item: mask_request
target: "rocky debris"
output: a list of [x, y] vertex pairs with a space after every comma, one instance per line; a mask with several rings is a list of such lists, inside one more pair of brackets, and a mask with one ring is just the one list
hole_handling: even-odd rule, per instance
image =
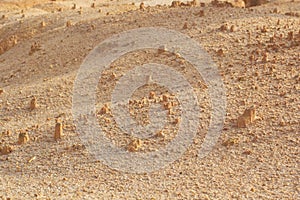
[[285, 15], [290, 16], [296, 17], [300, 17], [300, 13], [294, 12], [286, 12]]
[[200, 10], [197, 14], [194, 15], [197, 16], [201, 17], [205, 16], [204, 10]]
[[127, 150], [131, 152], [135, 152], [139, 150], [142, 146], [142, 140], [138, 139], [135, 139], [131, 141], [127, 147]]
[[103, 115], [108, 113], [109, 111], [109, 106], [106, 104], [100, 109], [99, 114]]
[[0, 145], [0, 155], [6, 155], [12, 152], [13, 150], [13, 148], [12, 147], [8, 145], [4, 145], [2, 148]]
[[188, 25], [186, 21], [183, 26], [183, 29], [188, 29]]
[[230, 3], [226, 1], [213, 0], [210, 4], [215, 7], [232, 7], [234, 6]]
[[4, 93], [4, 89], [0, 88], [0, 95]]
[[255, 121], [255, 119], [256, 111], [254, 107], [253, 107], [246, 109], [242, 115], [237, 119], [237, 127], [240, 128], [244, 128], [246, 127]]
[[218, 51], [217, 49], [217, 55], [221, 57], [224, 56], [224, 52], [223, 49], [219, 49]]
[[30, 50], [29, 55], [34, 55], [32, 54], [38, 51], [41, 50], [41, 46], [38, 42], [34, 42], [31, 46]]
[[228, 139], [224, 142], [222, 144], [223, 146], [227, 146], [226, 147], [235, 145], [239, 143], [239, 139], [237, 138], [230, 138]]
[[33, 110], [37, 108], [37, 101], [36, 97], [33, 97], [30, 102], [30, 107], [29, 105], [30, 110]]
[[72, 26], [72, 22], [71, 21], [67, 21], [66, 23], [66, 27], [71, 27]]
[[145, 10], [145, 4], [142, 2], [140, 5], [140, 10]]
[[268, 0], [244, 0], [245, 4], [245, 7], [250, 7], [257, 6], [268, 3]]
[[23, 131], [25, 132], [20, 132], [19, 135], [18, 140], [18, 144], [21, 144], [19, 145], [24, 144], [28, 142], [29, 142], [30, 139], [28, 134], [27, 131]]
[[46, 25], [45, 21], [42, 21], [40, 25], [42, 26], [40, 27], [45, 27]]
[[3, 38], [5, 39], [0, 40], [0, 55], [16, 45], [18, 42], [18, 36], [14, 35], [12, 35], [7, 38]]
[[57, 122], [55, 126], [55, 130], [54, 137], [55, 140], [58, 140], [62, 138], [63, 130], [62, 123], [61, 122]]
[[219, 30], [223, 32], [228, 31], [229, 30], [229, 26], [226, 24], [224, 24], [220, 26]]
[[171, 6], [172, 8], [184, 6], [190, 6], [188, 7], [200, 5], [199, 1], [197, 0], [193, 0], [191, 1], [187, 1], [186, 3], [179, 1], [173, 1], [171, 4]]

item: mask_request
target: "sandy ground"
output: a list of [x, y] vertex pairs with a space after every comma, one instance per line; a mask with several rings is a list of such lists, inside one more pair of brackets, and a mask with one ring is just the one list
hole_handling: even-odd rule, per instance
[[[300, 75], [300, 5], [300, 1], [275, 1], [259, 6], [244, 8], [218, 6], [206, 3], [204, 7], [199, 6], [170, 8], [169, 4], [165, 6], [147, 6], [141, 10], [138, 3], [114, 1], [21, 1], [16, 2], [6, 0], [0, 2], [0, 195], [1, 199], [291, 199], [299, 199], [300, 188], [299, 181], [299, 163]], [[104, 113], [100, 111], [106, 103], [109, 107], [110, 93], [117, 80], [128, 70], [137, 64], [152, 62], [165, 63], [184, 74], [194, 88], [204, 110], [201, 117], [202, 121], [193, 143], [182, 157], [173, 163], [158, 171], [139, 174], [122, 172], [112, 169], [91, 156], [79, 138], [72, 116], [72, 100], [74, 81], [81, 64], [90, 51], [102, 41], [117, 33], [136, 28], [156, 26], [176, 30], [189, 36], [201, 44], [217, 65], [226, 88], [227, 103], [225, 124], [221, 135], [212, 152], [203, 159], [198, 159], [197, 154], [209, 125], [210, 106], [205, 85], [200, 77], [195, 76], [192, 65], [183, 61], [174, 54], [157, 54], [156, 50], [138, 51], [127, 55], [112, 63], [111, 67], [102, 74], [97, 93], [97, 117], [108, 138], [121, 148], [127, 148], [132, 138], [120, 133], [109, 110]], [[176, 134], [177, 124], [171, 123], [178, 117], [176, 112], [170, 118], [170, 126], [166, 129], [162, 138], [149, 138], [138, 151], [150, 151], [166, 145]], [[254, 105], [256, 112], [256, 119], [245, 128], [237, 127], [237, 120], [246, 109]], [[159, 96], [168, 93], [166, 89], [151, 85], [134, 94], [135, 104], [154, 90]], [[133, 117], [142, 124], [147, 122], [147, 105], [139, 110], [134, 103], [131, 108]], [[57, 118], [63, 125], [63, 137], [57, 141], [53, 138]], [[18, 143], [20, 133], [25, 133], [31, 139], [23, 144]], [[36, 97], [37, 107], [30, 110], [30, 102]], [[72, 8], [75, 2], [76, 8]]]

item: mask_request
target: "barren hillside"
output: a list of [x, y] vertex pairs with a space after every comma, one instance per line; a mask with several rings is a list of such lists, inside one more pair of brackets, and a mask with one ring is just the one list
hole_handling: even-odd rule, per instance
[[[5, 0], [0, 2], [0, 198], [5, 199], [298, 199], [300, 191], [299, 183], [300, 106], [300, 1], [274, 1], [258, 6], [243, 8], [220, 2], [196, 4], [171, 4], [151, 6], [123, 1], [62, 1], [58, 0], [24, 1]], [[124, 172], [111, 168], [91, 155], [87, 147], [80, 138], [72, 111], [74, 86], [80, 67], [89, 53], [100, 43], [116, 34], [144, 27], [160, 27], [181, 32], [201, 45], [216, 65], [225, 87], [226, 99], [226, 115], [221, 135], [209, 155], [201, 159], [197, 157], [210, 123], [212, 104], [209, 99], [207, 85], [190, 62], [186, 62], [180, 54], [163, 49], [148, 49], [131, 52], [114, 61], [101, 75], [96, 92], [96, 115], [98, 124], [112, 143], [132, 154], [144, 152], [158, 151], [174, 139], [180, 126], [180, 104], [175, 95], [166, 88], [151, 83], [134, 92], [130, 106], [130, 115], [142, 125], [149, 123], [149, 104], [158, 103], [169, 113], [168, 123], [164, 130], [147, 139], [137, 139], [122, 132], [115, 121], [111, 109], [111, 93], [123, 76], [135, 66], [150, 63], [158, 63], [167, 65], [183, 75], [193, 88], [201, 109], [200, 124], [193, 142], [179, 159], [159, 170], [147, 173], [136, 173]], [[255, 114], [248, 119], [241, 117], [245, 110], [253, 107]], [[60, 138], [54, 136], [56, 123], [61, 123], [63, 132]], [[237, 121], [246, 119], [241, 124]]]

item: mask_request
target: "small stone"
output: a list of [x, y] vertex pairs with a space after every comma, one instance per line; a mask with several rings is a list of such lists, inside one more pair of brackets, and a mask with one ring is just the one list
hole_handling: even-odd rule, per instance
[[73, 26], [72, 25], [71, 21], [67, 21], [66, 24], [67, 27]]
[[221, 27], [219, 29], [219, 30], [225, 32], [223, 31], [228, 31], [229, 29], [227, 24], [225, 24], [221, 25]]
[[145, 4], [142, 2], [140, 5], [140, 10], [145, 10]]
[[61, 139], [63, 132], [62, 123], [58, 122], [57, 121], [55, 128], [55, 130], [54, 139], [57, 140]]
[[263, 33], [266, 33], [267, 31], [266, 25], [265, 27], [264, 25], [261, 29], [262, 34]]
[[266, 51], [263, 55], [262, 62], [264, 63], [268, 62], [268, 53]]
[[164, 103], [164, 108], [168, 110], [170, 110], [172, 107], [172, 103], [171, 102], [168, 102]]
[[108, 106], [105, 104], [100, 110], [99, 114], [104, 115], [102, 114], [107, 114], [109, 110]]
[[167, 94], [163, 94], [162, 97], [163, 102], [168, 102], [169, 96]]
[[96, 7], [95, 3], [92, 3], [91, 8], [95, 8]]
[[29, 140], [29, 136], [27, 132], [21, 132], [20, 134], [19, 132], [18, 144], [21, 144], [19, 145], [24, 144], [28, 142], [29, 142], [30, 138]]
[[165, 137], [165, 133], [161, 130], [156, 133], [156, 137], [160, 137], [164, 138]]
[[0, 154], [2, 155], [6, 155], [12, 152], [13, 150], [14, 149], [10, 146], [6, 145], [2, 147], [0, 147]]
[[176, 118], [174, 121], [174, 125], [175, 123], [176, 125], [180, 123], [181, 119], [180, 121], [180, 118]]
[[175, 8], [176, 7], [180, 7], [181, 3], [180, 1], [172, 1], [171, 6], [171, 7]]
[[158, 50], [158, 54], [161, 54], [167, 51], [167, 49], [165, 45], [163, 45], [159, 47]]
[[204, 12], [204, 10], [200, 10], [198, 14], [197, 15], [197, 16], [202, 17], [205, 15]]
[[31, 101], [30, 102], [30, 110], [33, 110], [37, 108], [37, 101], [36, 97], [33, 97]]
[[239, 143], [239, 139], [237, 138], [231, 138], [229, 139], [222, 143], [224, 144], [221, 145], [228, 147], [228, 146], [232, 146]]
[[234, 25], [233, 24], [230, 28], [230, 32], [235, 32], [236, 30], [236, 26]]
[[154, 91], [151, 91], [149, 94], [149, 99], [155, 99], [156, 95]]
[[294, 39], [294, 35], [292, 30], [291, 32], [288, 33], [287, 40], [291, 40], [290, 41]]
[[256, 111], [254, 107], [252, 107], [250, 108], [245, 110], [243, 114], [243, 115], [240, 116], [237, 121], [237, 127], [240, 128], [244, 128], [248, 126], [250, 124], [254, 122], [255, 118]]
[[4, 93], [4, 90], [0, 88], [0, 95]]
[[217, 55], [220, 56], [224, 56], [224, 52], [223, 49], [219, 49], [217, 52]]
[[41, 27], [45, 27], [46, 25], [45, 21], [42, 21], [41, 23]]
[[131, 141], [127, 148], [127, 150], [131, 152], [135, 152], [139, 150], [142, 146], [142, 141], [139, 139], [133, 139], [135, 140]]
[[183, 27], [183, 29], [188, 29], [188, 25], [186, 21]]
[[77, 5], [75, 4], [73, 4], [72, 9], [76, 9]]

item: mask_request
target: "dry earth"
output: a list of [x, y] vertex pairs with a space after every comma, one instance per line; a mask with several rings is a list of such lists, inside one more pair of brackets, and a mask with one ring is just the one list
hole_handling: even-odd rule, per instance
[[[255, 7], [241, 8], [207, 3], [203, 6], [187, 6], [171, 7], [167, 5], [140, 8], [139, 4], [134, 5], [130, 2], [110, 1], [47, 1], [20, 1], [6, 0], [0, 2], [0, 183], [0, 198], [5, 199], [291, 199], [299, 199], [300, 187], [299, 147], [300, 91], [300, 1], [275, 1]], [[143, 174], [125, 173], [110, 168], [92, 157], [80, 140], [72, 116], [72, 98], [74, 81], [79, 67], [90, 51], [102, 41], [117, 33], [136, 28], [157, 26], [176, 30], [191, 37], [202, 45], [217, 65], [226, 88], [227, 103], [226, 118], [221, 137], [210, 154], [203, 159], [197, 159], [197, 153], [206, 132], [209, 121], [210, 107], [205, 84], [200, 77], [195, 76], [192, 65], [184, 61], [180, 56], [167, 52], [158, 54], [157, 50], [138, 51], [121, 57], [106, 70], [99, 82], [97, 109], [99, 124], [104, 127], [106, 135], [117, 145], [130, 151], [151, 151], [165, 145], [175, 136], [180, 117], [176, 111], [170, 117], [168, 127], [156, 136], [144, 141], [137, 141], [125, 134], [121, 134], [114, 121], [109, 108], [110, 93], [117, 80], [127, 71], [137, 64], [152, 62], [167, 64], [183, 74], [195, 89], [198, 98], [203, 110], [200, 127], [194, 142], [180, 159], [158, 171]], [[142, 124], [146, 124], [148, 119], [147, 110], [153, 98], [153, 90], [157, 96], [167, 94], [170, 99], [172, 95], [165, 89], [154, 84], [143, 88], [135, 93], [130, 107], [132, 116]], [[54, 138], [55, 126], [57, 120], [62, 122], [63, 136]], [[171, 104], [177, 106], [176, 95]], [[241, 117], [245, 110], [253, 107], [255, 111], [250, 109]]]

